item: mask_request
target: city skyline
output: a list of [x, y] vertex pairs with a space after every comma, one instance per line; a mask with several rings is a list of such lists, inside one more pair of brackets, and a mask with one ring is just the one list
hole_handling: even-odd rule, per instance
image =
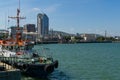
[[[105, 34], [105, 30], [106, 30], [108, 35], [116, 36], [114, 35], [120, 36], [120, 26], [119, 22], [120, 20], [120, 9], [119, 11], [120, 5], [120, 1], [118, 0], [69, 0], [71, 1], [65, 0], [53, 0], [49, 1], [41, 0], [21, 0], [20, 6], [21, 10], [21, 16], [26, 16], [26, 19], [20, 21], [20, 25], [29, 24], [29, 23], [34, 24], [37, 26], [37, 14], [40, 13], [45, 13], [49, 18], [49, 27], [55, 30], [59, 31], [63, 31], [69, 33], [90, 33]], [[12, 26], [16, 25], [16, 21], [12, 20], [8, 23], [8, 21], [7, 17], [10, 16], [16, 16], [16, 10], [18, 7], [19, 1], [17, 0], [11, 0], [9, 1], [1, 0], [0, 7], [0, 12], [1, 10], [0, 17], [0, 28], [4, 30], [5, 26]]]

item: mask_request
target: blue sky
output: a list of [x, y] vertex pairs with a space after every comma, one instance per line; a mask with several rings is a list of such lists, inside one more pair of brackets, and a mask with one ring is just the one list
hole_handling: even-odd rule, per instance
[[[45, 13], [48, 15], [50, 22], [50, 26], [48, 26], [54, 30], [62, 31], [70, 33], [91, 33], [104, 34], [106, 29], [108, 37], [109, 36], [113, 36], [117, 35], [120, 36], [120, 0], [21, 0], [21, 16], [25, 16], [26, 18], [25, 20], [21, 20], [20, 24], [21, 26], [28, 23], [32, 23], [36, 24], [36, 17], [38, 13]], [[1, 0], [0, 5], [0, 28], [3, 29], [7, 26], [16, 25], [15, 22], [17, 21], [9, 19], [11, 20], [10, 21], [9, 23], [7, 22], [8, 20], [7, 16], [15, 16], [16, 14], [16, 10], [18, 7], [18, 0]]]

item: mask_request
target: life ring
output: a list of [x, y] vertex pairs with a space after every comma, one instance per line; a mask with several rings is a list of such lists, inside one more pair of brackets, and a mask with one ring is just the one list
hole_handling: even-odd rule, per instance
[[45, 72], [46, 72], [50, 73], [54, 71], [54, 66], [52, 65], [46, 65], [44, 68]]
[[58, 61], [57, 59], [54, 63], [54, 67], [57, 68], [58, 68]]

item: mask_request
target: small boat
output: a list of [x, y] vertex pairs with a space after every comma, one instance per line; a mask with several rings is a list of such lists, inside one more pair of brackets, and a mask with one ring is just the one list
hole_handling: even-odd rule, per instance
[[[12, 51], [8, 50], [4, 49], [5, 48], [0, 47], [0, 52], [1, 58], [0, 56], [1, 61], [14, 67], [15, 68], [20, 69], [23, 74], [28, 76], [35, 77], [48, 77], [46, 76], [53, 72], [55, 68], [58, 68], [58, 61], [56, 60], [54, 61], [52, 57], [49, 54], [49, 56], [44, 53], [42, 53], [47, 51], [41, 51], [43, 52], [41, 53], [36, 52], [38, 51], [32, 50], [30, 49], [32, 48], [27, 48], [27, 49], [26, 51], [26, 46], [22, 46], [18, 48], [20, 49], [16, 51], [17, 52], [10, 50]], [[45, 50], [47, 49], [42, 49]], [[45, 55], [42, 55], [43, 54]]]

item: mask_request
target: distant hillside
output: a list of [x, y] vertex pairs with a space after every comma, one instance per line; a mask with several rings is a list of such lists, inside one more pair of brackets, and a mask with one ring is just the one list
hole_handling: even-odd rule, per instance
[[49, 35], [59, 36], [57, 35], [66, 36], [76, 36], [74, 35], [80, 36], [84, 34], [95, 35], [96, 37], [100, 37], [103, 36], [103, 35], [91, 33], [82, 33], [72, 34], [61, 31], [51, 31], [53, 30], [49, 31]]
[[99, 37], [103, 36], [103, 35], [91, 33], [82, 33], [78, 35], [88, 34], [91, 35], [96, 35], [94, 36]]
[[75, 34], [72, 34], [60, 31], [49, 31], [49, 34], [52, 35], [56, 35], [67, 36], [71, 36]]

